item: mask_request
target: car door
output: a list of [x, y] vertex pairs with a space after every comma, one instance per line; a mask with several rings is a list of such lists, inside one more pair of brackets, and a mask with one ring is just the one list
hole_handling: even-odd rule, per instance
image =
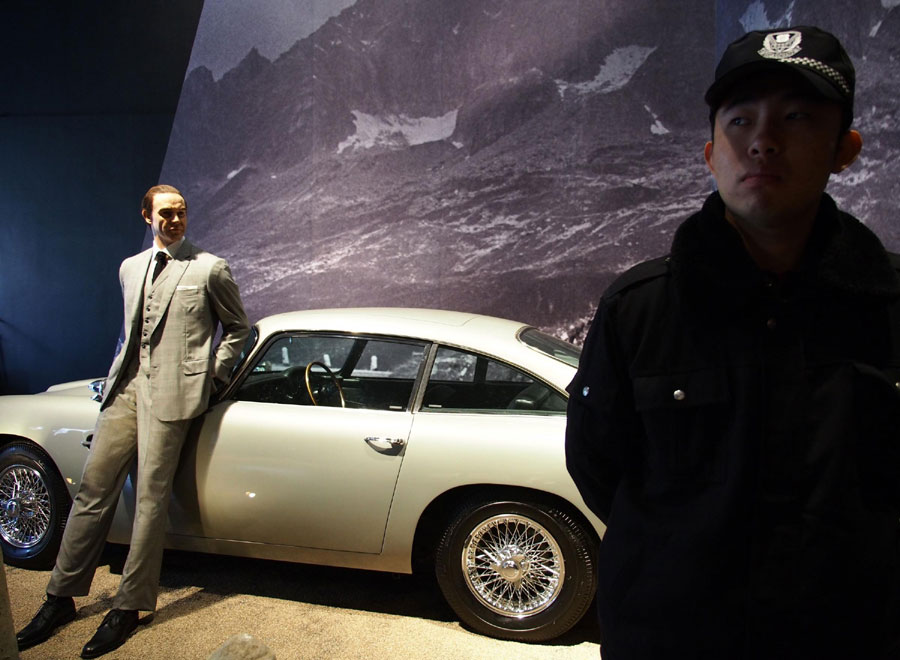
[[178, 477], [170, 517], [173, 532], [204, 537], [377, 554], [381, 550], [386, 522], [412, 421], [410, 399], [426, 348], [424, 342], [334, 334], [287, 334], [275, 338], [260, 350], [252, 368], [235, 387], [232, 395], [209, 410], [190, 438]]
[[[437, 349], [413, 428], [415, 454], [410, 455], [415, 464], [417, 474], [405, 474], [401, 480], [401, 489], [425, 487], [413, 481], [419, 473], [427, 473], [440, 465], [444, 466], [441, 474], [449, 479], [446, 488], [456, 483], [508, 483], [578, 497], [565, 466], [562, 446], [565, 428], [566, 397], [552, 386], [514, 366], [481, 354], [441, 345]], [[426, 445], [418, 442], [423, 436], [430, 440]]]

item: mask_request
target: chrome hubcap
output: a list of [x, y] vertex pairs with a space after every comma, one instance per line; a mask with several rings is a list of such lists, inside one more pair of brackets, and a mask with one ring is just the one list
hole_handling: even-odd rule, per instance
[[39, 543], [44, 537], [50, 525], [51, 509], [50, 496], [45, 483], [37, 470], [23, 465], [13, 465], [5, 469], [0, 475], [0, 534], [5, 542], [17, 548], [30, 548]]
[[562, 588], [564, 577], [564, 564], [561, 550], [552, 535], [543, 527], [529, 518], [517, 515], [500, 515], [486, 520], [473, 530], [464, 544], [462, 556], [462, 569], [467, 586], [483, 605], [501, 615], [523, 618], [543, 611], [555, 602]]

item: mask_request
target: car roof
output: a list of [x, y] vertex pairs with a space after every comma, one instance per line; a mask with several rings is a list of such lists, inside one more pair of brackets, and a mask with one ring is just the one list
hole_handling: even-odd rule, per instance
[[521, 322], [468, 312], [419, 308], [361, 307], [306, 310], [284, 313], [263, 318], [256, 324], [262, 339], [281, 332], [302, 330], [346, 332], [416, 338], [463, 348], [469, 348], [518, 365], [550, 380], [559, 387], [565, 388], [574, 373], [574, 368], [531, 348], [517, 339], [519, 332], [532, 326]]

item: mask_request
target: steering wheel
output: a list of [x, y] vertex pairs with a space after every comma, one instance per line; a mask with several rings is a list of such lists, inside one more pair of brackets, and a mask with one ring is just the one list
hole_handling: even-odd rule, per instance
[[[320, 397], [329, 395], [333, 396], [335, 390], [338, 395], [341, 407], [347, 407], [341, 386], [337, 378], [327, 365], [318, 361], [312, 361], [305, 367], [305, 380], [306, 388], [311, 400], [316, 407], [319, 404], [313, 391], [318, 391]], [[311, 376], [313, 376], [312, 369], [313, 366], [320, 366], [324, 371], [329, 381], [322, 383], [314, 390]], [[321, 379], [322, 374], [314, 374]]]

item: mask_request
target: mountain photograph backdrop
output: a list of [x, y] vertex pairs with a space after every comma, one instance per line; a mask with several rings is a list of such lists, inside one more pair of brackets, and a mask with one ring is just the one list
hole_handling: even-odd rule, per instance
[[[219, 76], [202, 64], [188, 69], [160, 181], [180, 187], [189, 203], [189, 235], [198, 245], [229, 260], [251, 319], [294, 309], [382, 305], [457, 309], [518, 319], [579, 343], [602, 291], [618, 273], [640, 260], [666, 253], [674, 230], [714, 188], [701, 154], [710, 132], [704, 95], [723, 47], [746, 30], [812, 23], [835, 33], [849, 51], [858, 73], [855, 126], [866, 140], [860, 161], [832, 181], [828, 192], [877, 232], [889, 249], [900, 250], [897, 216], [900, 183], [892, 167], [900, 153], [899, 110], [900, 0], [859, 0], [850, 14], [839, 0], [684, 0], [359, 0], [348, 6], [313, 30], [297, 24], [298, 40], [280, 55], [267, 57], [262, 42]], [[228, 3], [206, 2], [197, 40], [207, 25], [228, 22]], [[293, 25], [271, 15], [282, 34]]]

